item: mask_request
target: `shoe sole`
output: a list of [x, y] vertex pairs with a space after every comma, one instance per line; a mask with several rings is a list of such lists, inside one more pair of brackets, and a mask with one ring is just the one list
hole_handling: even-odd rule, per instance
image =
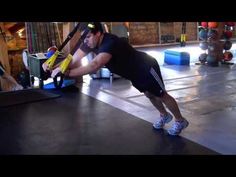
[[187, 128], [189, 124], [188, 120], [187, 123], [184, 128], [183, 127], [181, 131], [180, 132], [180, 133], [176, 134], [172, 134], [168, 131], [167, 131], [169, 135], [176, 136], [180, 134], [181, 133], [183, 129]]
[[153, 128], [157, 129], [158, 130], [163, 129], [163, 128], [165, 124], [169, 123], [173, 118], [173, 116], [171, 116], [171, 119], [167, 120], [163, 126], [163, 127], [155, 127], [153, 123]]

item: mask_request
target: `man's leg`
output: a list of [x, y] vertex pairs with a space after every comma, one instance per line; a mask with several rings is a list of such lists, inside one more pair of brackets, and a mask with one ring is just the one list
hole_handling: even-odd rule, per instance
[[147, 92], [144, 92], [145, 95], [148, 99], [149, 97], [149, 99], [155, 108], [159, 111], [161, 115], [166, 115], [167, 113], [167, 111], [164, 106], [161, 99], [157, 97], [149, 92], [145, 91]]
[[[174, 116], [175, 117], [175, 121], [171, 128], [167, 130], [170, 135], [176, 135], [180, 134], [182, 130], [188, 126], [188, 121], [182, 117], [182, 116], [177, 103], [175, 99], [170, 95], [166, 92], [159, 66], [150, 69], [150, 72], [154, 79], [156, 84], [150, 85], [149, 89], [151, 93], [156, 93], [149, 98], [151, 98], [150, 100], [156, 108], [160, 111], [161, 115], [161, 119], [154, 123], [153, 127], [157, 129], [162, 129], [166, 123], [169, 123], [172, 119], [172, 115], [169, 114], [162, 103], [164, 103]], [[162, 94], [160, 96], [160, 94], [162, 90]]]
[[[165, 111], [161, 108], [160, 103], [160, 102], [165, 104], [166, 106], [171, 112], [174, 116], [177, 121], [179, 121], [183, 120], [183, 118], [180, 112], [179, 108], [175, 99], [166, 92], [165, 87], [160, 70], [160, 68], [159, 65], [155, 66], [150, 69], [150, 73], [154, 82], [152, 83], [155, 83], [148, 88], [152, 93], [156, 93], [152, 99], [154, 101], [151, 101], [155, 107], [159, 110], [160, 108], [160, 113], [167, 113], [167, 111]], [[164, 92], [159, 97], [155, 95], [159, 95], [160, 91]], [[158, 88], [159, 86], [159, 90]]]
[[145, 94], [149, 99], [154, 106], [160, 113], [160, 119], [158, 119], [155, 123], [154, 121], [153, 127], [156, 129], [162, 129], [166, 123], [168, 123], [172, 120], [173, 116], [169, 113], [167, 111], [165, 107], [162, 102], [162, 100], [158, 97], [157, 97], [149, 92], [145, 92]]
[[164, 103], [167, 107], [172, 113], [175, 117], [175, 121], [171, 128], [169, 129], [168, 130], [168, 134], [173, 135], [175, 136], [180, 134], [182, 130], [189, 126], [189, 122], [185, 119], [183, 118], [180, 112], [179, 108], [175, 99], [167, 93], [165, 92], [163, 96], [161, 98]]
[[181, 121], [183, 118], [181, 114], [177, 103], [174, 98], [167, 93], [165, 92], [162, 97], [158, 97], [154, 95], [149, 92], [144, 92], [145, 96], [148, 97], [151, 102], [154, 106], [159, 111], [161, 115], [165, 115], [167, 114], [167, 110], [165, 108], [163, 104], [164, 103], [174, 116], [175, 117], [177, 121]]
[[175, 99], [170, 95], [166, 92], [165, 92], [161, 98], [160, 96], [160, 98], [167, 107], [171, 112], [174, 116], [176, 120], [176, 121], [180, 121], [183, 120], [182, 114], [181, 113], [179, 109], [179, 107]]

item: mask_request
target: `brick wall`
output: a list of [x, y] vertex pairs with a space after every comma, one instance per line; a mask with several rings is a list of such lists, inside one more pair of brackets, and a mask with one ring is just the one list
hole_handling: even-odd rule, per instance
[[135, 45], [150, 44], [154, 44], [158, 43], [159, 38], [158, 33], [159, 33], [158, 28], [158, 23], [156, 22], [131, 22], [129, 26], [130, 27], [129, 30], [130, 35], [129, 38], [130, 43]]
[[[174, 34], [176, 39], [178, 39], [179, 37], [179, 40], [182, 32], [182, 22], [174, 22]], [[187, 29], [186, 32], [188, 31]], [[186, 36], [188, 36], [187, 34]]]
[[198, 40], [198, 27], [197, 22], [187, 22], [186, 27], [187, 25], [186, 35], [187, 33], [187, 41], [194, 41]]
[[[130, 37], [129, 39], [131, 44], [135, 45], [152, 44], [159, 44], [160, 42], [159, 37], [159, 33], [160, 31], [160, 35], [172, 35], [176, 38], [180, 38], [180, 36], [182, 32], [182, 22], [161, 22], [159, 26], [159, 22], [130, 22], [130, 27], [129, 31], [130, 33]], [[197, 39], [197, 28], [198, 30], [197, 22], [187, 22], [186, 25], [186, 33], [187, 41], [196, 41]], [[160, 25], [160, 30], [159, 28]]]
[[165, 23], [161, 22], [160, 25], [160, 29], [161, 35], [174, 35], [174, 29], [175, 31], [174, 27], [174, 23], [172, 22], [167, 22]]
[[[198, 37], [198, 36], [197, 32], [198, 28], [197, 22], [187, 22], [186, 25], [186, 40], [189, 41], [196, 41]], [[182, 22], [174, 22], [174, 36], [175, 34], [176, 38], [180, 38], [180, 36], [182, 32]]]

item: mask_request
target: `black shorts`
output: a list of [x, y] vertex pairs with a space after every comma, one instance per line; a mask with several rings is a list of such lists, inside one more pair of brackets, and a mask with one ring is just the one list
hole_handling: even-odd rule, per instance
[[153, 94], [158, 97], [160, 97], [162, 96], [165, 91], [166, 93], [165, 87], [158, 63], [157, 64], [147, 68], [142, 71], [140, 71], [142, 74], [134, 80], [132, 80], [132, 82], [133, 86], [141, 92], [145, 92], [147, 91]]

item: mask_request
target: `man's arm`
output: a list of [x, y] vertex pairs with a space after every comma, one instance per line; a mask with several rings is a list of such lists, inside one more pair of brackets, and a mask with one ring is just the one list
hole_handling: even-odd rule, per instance
[[[79, 66], [81, 62], [80, 61], [81, 59], [87, 55], [87, 53], [86, 53], [80, 49], [79, 48], [73, 56], [73, 58], [68, 67], [68, 69], [72, 69]], [[57, 64], [53, 67], [53, 70], [57, 68], [61, 65], [62, 62], [61, 62]]]
[[[71, 77], [75, 77], [82, 76], [87, 74], [92, 73], [98, 70], [103, 67], [106, 63], [108, 63], [112, 56], [108, 53], [101, 53], [97, 55], [88, 65], [84, 66], [79, 66], [73, 69], [70, 69], [67, 73], [68, 76]], [[56, 73], [56, 71], [52, 73], [52, 77], [55, 77]]]
[[79, 49], [74, 53], [73, 58], [69, 66], [69, 69], [72, 69], [81, 65], [81, 62], [80, 62], [82, 58], [86, 56], [88, 53], [87, 53], [80, 49]]
[[89, 64], [85, 66], [81, 66], [77, 68], [73, 69], [69, 71], [69, 75], [67, 76], [72, 77], [82, 76], [90, 73], [94, 73], [95, 72], [101, 68], [107, 63], [108, 63], [111, 58], [111, 54], [107, 53], [101, 53], [97, 55]]

